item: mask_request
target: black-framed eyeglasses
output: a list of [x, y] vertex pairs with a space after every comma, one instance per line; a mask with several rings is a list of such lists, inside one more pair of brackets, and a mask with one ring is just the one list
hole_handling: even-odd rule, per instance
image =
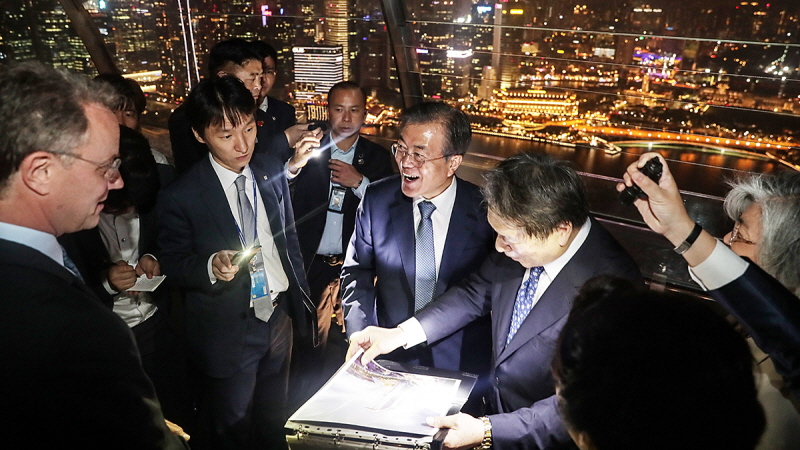
[[70, 153], [56, 153], [59, 155], [74, 158], [91, 164], [103, 170], [103, 174], [109, 183], [115, 183], [120, 177], [119, 168], [122, 162], [121, 158], [116, 158], [109, 163], [104, 164], [92, 161]]
[[448, 156], [446, 155], [434, 158], [427, 158], [422, 154], [415, 152], [409, 152], [407, 148], [403, 146], [398, 142], [394, 142], [391, 146], [392, 153], [400, 164], [409, 155], [413, 167], [420, 167], [427, 162], [445, 158]]
[[739, 229], [742, 221], [737, 220], [734, 225], [730, 238], [729, 245], [731, 245], [736, 242], [739, 242], [744, 244], [753, 245], [757, 245], [757, 243], [739, 236]]

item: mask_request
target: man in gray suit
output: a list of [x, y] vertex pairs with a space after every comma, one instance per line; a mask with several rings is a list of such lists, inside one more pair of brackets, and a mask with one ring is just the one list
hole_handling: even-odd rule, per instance
[[479, 418], [464, 414], [429, 419], [429, 426], [451, 429], [444, 442], [445, 448], [552, 449], [569, 445], [570, 438], [558, 413], [554, 385], [549, 368], [557, 340], [579, 288], [588, 279], [601, 275], [614, 275], [641, 282], [641, 276], [635, 263], [599, 222], [590, 217], [583, 183], [577, 173], [563, 163], [544, 155], [522, 153], [509, 158], [487, 173], [483, 191], [488, 207], [488, 221], [497, 233], [496, 250], [466, 281], [446, 292], [412, 318], [391, 329], [371, 327], [352, 335], [349, 353], [354, 354], [360, 347], [366, 350], [361, 362], [366, 362], [380, 354], [425, 342], [434, 343], [476, 318], [489, 315], [492, 321], [492, 390], [489, 396], [490, 415]]

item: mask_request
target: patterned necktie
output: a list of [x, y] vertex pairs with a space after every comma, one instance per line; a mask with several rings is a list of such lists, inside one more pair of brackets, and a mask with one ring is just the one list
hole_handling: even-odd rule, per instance
[[437, 207], [429, 201], [423, 201], [418, 204], [421, 215], [421, 220], [417, 228], [415, 249], [416, 261], [415, 288], [415, 312], [420, 310], [433, 299], [436, 283], [436, 266], [433, 227], [431, 217], [431, 215]]
[[62, 252], [64, 264], [64, 267], [74, 274], [77, 278], [83, 282], [84, 280], [81, 275], [78, 269], [72, 260], [68, 256], [66, 251], [62, 246]]
[[539, 279], [544, 270], [541, 266], [531, 268], [529, 277], [521, 286], [518, 292], [514, 307], [508, 336], [505, 344], [508, 345], [519, 329], [521, 325], [532, 309], [536, 290], [538, 286]]

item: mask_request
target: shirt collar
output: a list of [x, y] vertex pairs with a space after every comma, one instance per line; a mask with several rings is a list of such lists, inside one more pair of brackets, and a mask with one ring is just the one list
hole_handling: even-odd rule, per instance
[[359, 135], [351, 146], [347, 150], [343, 150], [338, 147], [333, 141], [332, 132], [327, 135], [327, 137], [331, 147], [331, 153], [337, 152], [345, 154], [348, 154], [355, 149], [356, 146], [360, 137]]
[[235, 182], [239, 175], [244, 175], [247, 180], [247, 184], [251, 183], [253, 179], [253, 175], [251, 170], [249, 164], [245, 166], [241, 174], [232, 171], [220, 165], [209, 152], [209, 157], [212, 166], [224, 190], [227, 191]]
[[591, 220], [588, 218], [581, 227], [573, 240], [565, 252], [553, 261], [543, 265], [545, 272], [552, 281], [558, 274], [577, 252], [581, 247], [587, 238], [591, 228]]
[[0, 222], [0, 238], [32, 248], [42, 253], [50, 258], [60, 265], [64, 266], [63, 253], [62, 248], [54, 235], [37, 230], [7, 223]]
[[435, 197], [430, 199], [426, 199], [421, 196], [414, 197], [413, 204], [415, 211], [419, 203], [426, 200], [432, 202], [436, 207], [436, 211], [448, 214], [452, 211], [455, 200], [457, 190], [456, 187], [456, 178], [454, 175], [451, 179], [451, 184], [442, 193]]

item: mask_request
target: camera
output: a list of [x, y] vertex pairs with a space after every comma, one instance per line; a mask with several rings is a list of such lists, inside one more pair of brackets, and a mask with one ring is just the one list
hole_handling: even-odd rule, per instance
[[[663, 165], [657, 157], [653, 157], [639, 170], [657, 184], [663, 172]], [[632, 205], [637, 198], [646, 200], [647, 196], [635, 183], [629, 187], [626, 187], [620, 194], [619, 198], [622, 203], [627, 206]]]

